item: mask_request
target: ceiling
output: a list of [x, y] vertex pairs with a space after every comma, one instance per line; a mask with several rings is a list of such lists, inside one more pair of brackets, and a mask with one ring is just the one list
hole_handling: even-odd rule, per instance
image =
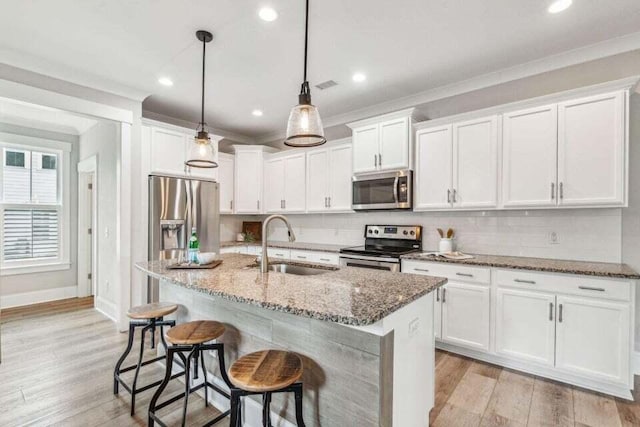
[[[304, 0], [74, 0], [3, 0], [3, 12], [0, 16], [0, 62], [132, 97], [149, 95], [142, 104], [144, 110], [192, 122], [199, 121], [201, 48], [194, 35], [196, 29], [207, 29], [215, 35], [207, 53], [207, 122], [211, 126], [249, 137], [262, 138], [284, 131], [289, 110], [296, 102], [302, 73]], [[572, 7], [556, 16], [547, 13], [548, 0], [315, 0], [311, 2], [309, 75], [313, 99], [326, 123], [346, 113], [476, 77], [604, 41], [640, 32], [640, 2], [636, 0], [575, 0]], [[272, 6], [280, 15], [275, 22], [260, 21], [256, 12], [264, 5]], [[339, 85], [322, 92], [312, 86], [332, 78]], [[367, 81], [355, 84], [350, 77], [357, 71], [367, 74]], [[167, 88], [158, 84], [158, 77], [169, 76], [175, 85]], [[636, 37], [627, 50], [640, 48], [640, 37]], [[263, 117], [252, 117], [252, 109], [263, 109]]]
[[0, 98], [0, 123], [15, 125], [35, 129], [74, 135], [81, 135], [96, 124], [96, 120], [52, 108], [11, 100], [4, 98]]

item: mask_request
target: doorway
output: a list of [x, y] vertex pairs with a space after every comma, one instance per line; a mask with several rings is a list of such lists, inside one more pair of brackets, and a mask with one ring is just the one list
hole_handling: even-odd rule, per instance
[[97, 241], [98, 237], [97, 210], [97, 183], [96, 174], [97, 162], [96, 155], [78, 162], [78, 251], [77, 258], [78, 266], [77, 293], [78, 297], [97, 296], [96, 286], [98, 282], [97, 273]]

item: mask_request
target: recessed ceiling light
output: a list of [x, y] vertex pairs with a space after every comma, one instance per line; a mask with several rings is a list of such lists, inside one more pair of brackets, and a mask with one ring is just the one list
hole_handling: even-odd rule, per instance
[[173, 82], [170, 78], [166, 77], [162, 77], [158, 79], [158, 81], [159, 83], [165, 86], [173, 86]]
[[548, 12], [554, 14], [564, 11], [572, 5], [572, 0], [555, 0], [548, 8]]
[[256, 109], [252, 111], [252, 115], [258, 117], [264, 116], [263, 115], [263, 111], [259, 110], [260, 109]]
[[278, 13], [272, 8], [268, 7], [264, 7], [259, 10], [258, 14], [261, 19], [265, 21], [270, 22], [275, 21], [278, 17]]
[[362, 82], [366, 80], [366, 75], [362, 73], [357, 73], [353, 74], [352, 78], [354, 82]]

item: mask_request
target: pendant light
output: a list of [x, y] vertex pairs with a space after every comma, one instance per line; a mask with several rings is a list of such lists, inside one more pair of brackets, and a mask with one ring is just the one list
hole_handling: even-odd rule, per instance
[[309, 0], [306, 0], [305, 21], [305, 38], [304, 61], [304, 76], [299, 97], [299, 102], [297, 106], [293, 107], [290, 113], [287, 126], [285, 145], [295, 147], [311, 147], [324, 144], [326, 141], [321, 119], [317, 108], [311, 104], [311, 100], [309, 84], [307, 80], [307, 62], [308, 40]]
[[201, 118], [194, 141], [190, 146], [185, 165], [197, 168], [217, 168], [218, 165], [215, 161], [215, 155], [214, 148], [206, 128], [206, 124], [204, 120], [205, 92], [205, 65], [206, 43], [212, 42], [213, 36], [209, 31], [199, 30], [196, 34], [197, 39], [202, 42], [203, 49], [202, 54], [202, 85], [201, 108]]

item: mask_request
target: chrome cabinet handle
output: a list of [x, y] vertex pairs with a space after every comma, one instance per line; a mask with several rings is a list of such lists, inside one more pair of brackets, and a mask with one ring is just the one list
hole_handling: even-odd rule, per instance
[[551, 185], [551, 200], [554, 200], [555, 198], [555, 183], [552, 182]]
[[452, 193], [453, 197], [453, 203], [457, 203], [457, 190], [455, 189], [454, 188]]
[[447, 203], [451, 203], [451, 190], [449, 189], [447, 189]]
[[377, 158], [377, 154], [374, 154], [374, 165], [377, 169], [378, 163]]
[[531, 280], [527, 280], [519, 279], [515, 278], [517, 279], [514, 279], [514, 282], [520, 283], [531, 284], [536, 284], [536, 282]]
[[324, 199], [324, 206], [325, 208], [328, 207], [328, 200], [327, 202], [328, 198], [326, 196]]
[[230, 200], [230, 209], [233, 210], [233, 200]]
[[563, 183], [564, 182], [560, 182], [559, 187], [559, 198], [562, 199], [564, 198]]
[[320, 260], [326, 262], [330, 262], [331, 260], [327, 258], [320, 258]]
[[442, 302], [445, 303], [446, 301], [446, 288], [443, 288], [442, 291]]
[[257, 208], [259, 211], [260, 207], [260, 202], [261, 201], [257, 200]]
[[379, 166], [382, 166], [382, 155], [380, 154], [378, 154], [378, 160]]
[[331, 207], [331, 197], [328, 197], [328, 207]]
[[559, 304], [559, 309], [558, 322], [561, 323], [562, 323], [563, 319], [563, 304]]
[[604, 288], [585, 286], [579, 286], [579, 289], [586, 290], [594, 291], [605, 292], [605, 290]]
[[551, 301], [549, 304], [549, 320], [552, 321], [553, 321], [553, 304]]
[[283, 208], [286, 209], [286, 200], [283, 200]]
[[436, 291], [436, 302], [439, 302], [440, 300], [440, 291], [439, 287]]
[[298, 254], [297, 258], [302, 259], [307, 259], [307, 257], [305, 256], [299, 256]]
[[463, 273], [457, 272], [456, 275], [466, 277], [474, 277], [474, 275], [472, 274], [467, 273]]
[[428, 272], [430, 271], [428, 269], [418, 268], [414, 268], [415, 271]]

